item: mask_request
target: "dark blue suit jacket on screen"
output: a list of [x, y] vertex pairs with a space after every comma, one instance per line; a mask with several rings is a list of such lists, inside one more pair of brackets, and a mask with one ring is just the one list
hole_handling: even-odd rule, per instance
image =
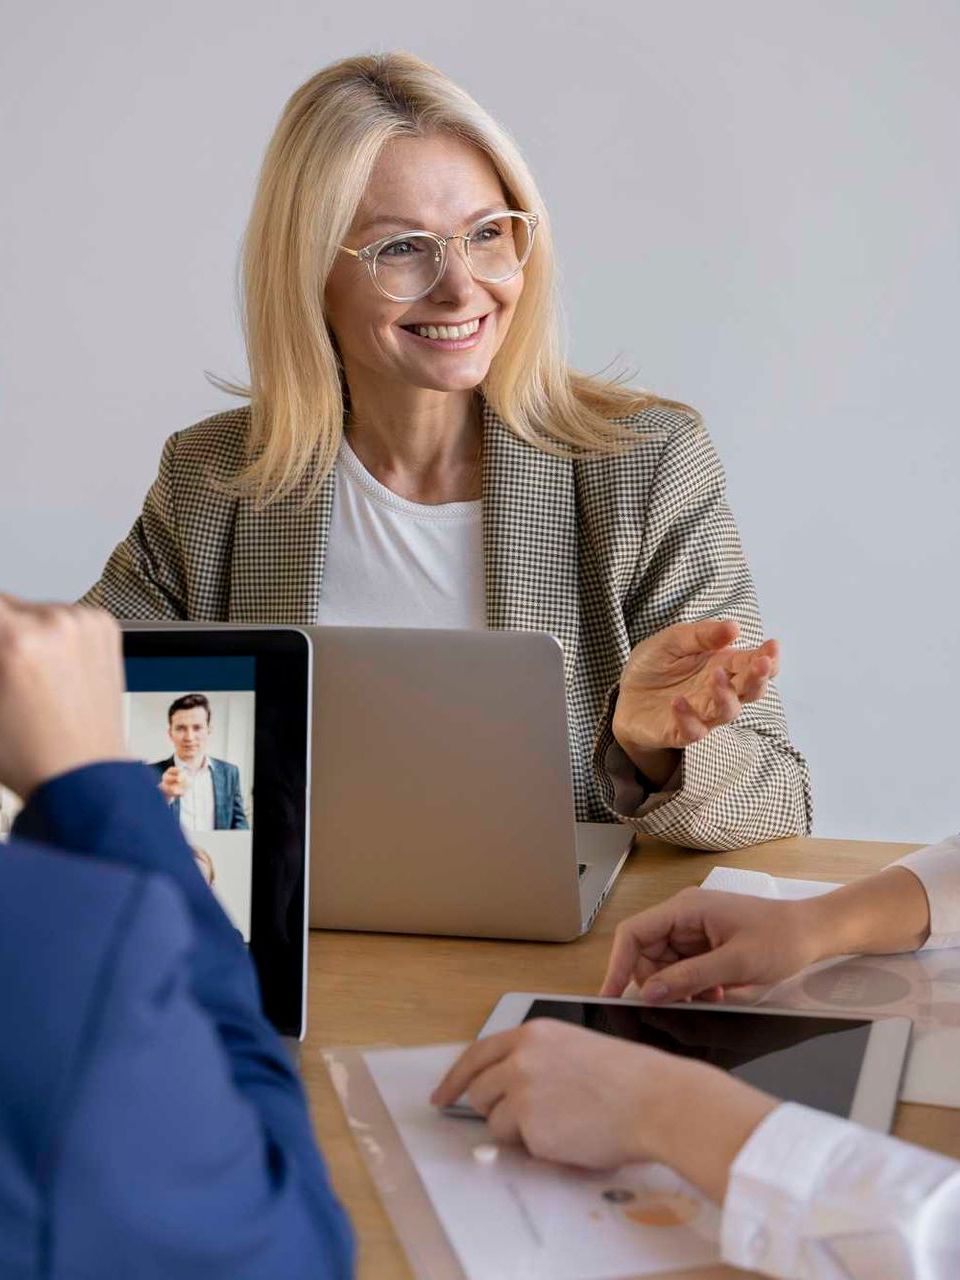
[[256, 978], [245, 947], [194, 867], [193, 857], [146, 767], [106, 763], [75, 771], [41, 787], [20, 815], [11, 844], [0, 851], [0, 1278], [13, 1280], [340, 1280], [352, 1272], [353, 1239], [317, 1151], [301, 1086], [277, 1037], [260, 1013]]

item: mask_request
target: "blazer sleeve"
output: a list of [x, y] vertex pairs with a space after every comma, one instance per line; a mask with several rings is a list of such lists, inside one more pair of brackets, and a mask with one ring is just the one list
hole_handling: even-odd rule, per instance
[[[139, 916], [127, 951], [117, 959], [115, 1006], [104, 1015], [102, 1044], [91, 1055], [90, 1095], [110, 1099], [117, 1125], [137, 1139], [108, 1161], [97, 1156], [96, 1106], [77, 1116], [69, 1155], [83, 1176], [69, 1185], [103, 1196], [102, 1209], [112, 1221], [103, 1229], [139, 1260], [116, 1273], [159, 1277], [345, 1277], [350, 1273], [352, 1249], [349, 1227], [332, 1191], [314, 1140], [302, 1087], [276, 1034], [261, 1014], [256, 979], [246, 948], [202, 879], [175, 819], [169, 814], [147, 769], [135, 764], [99, 764], [56, 778], [38, 789], [17, 820], [17, 833], [107, 863], [137, 867], [163, 877]], [[168, 960], [152, 968], [148, 962], [170, 933], [181, 937]], [[202, 1259], [192, 1272], [185, 1263]]]
[[[594, 769], [604, 802], [615, 816], [642, 832], [676, 844], [703, 849], [734, 849], [771, 839], [809, 833], [812, 819], [812, 801], [807, 761], [790, 742], [779, 693], [772, 684], [762, 700], [746, 705], [735, 723], [714, 729], [705, 739], [683, 750], [680, 768], [666, 791], [645, 793], [629, 760], [612, 735], [612, 721], [618, 688], [611, 689], [595, 743]], [[705, 429], [687, 420], [666, 439], [648, 496], [641, 552], [623, 610], [631, 646], [673, 624], [711, 618], [736, 620], [740, 626], [739, 647], [755, 647], [764, 638], [755, 589], [726, 497], [724, 471]]]
[[178, 437], [175, 433], [164, 444], [157, 476], [146, 496], [142, 510], [127, 536], [112, 552], [100, 578], [82, 597], [80, 603], [102, 607], [118, 618], [178, 620], [187, 618], [186, 574], [177, 536], [173, 484], [173, 463]]

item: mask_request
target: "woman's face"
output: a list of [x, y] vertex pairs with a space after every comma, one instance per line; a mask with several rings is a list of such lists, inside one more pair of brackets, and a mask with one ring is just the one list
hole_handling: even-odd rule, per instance
[[[522, 273], [500, 285], [474, 281], [464, 261], [461, 240], [447, 245], [447, 264], [442, 278], [428, 295], [414, 302], [393, 302], [377, 290], [364, 263], [341, 252], [326, 289], [326, 316], [340, 349], [349, 385], [365, 379], [442, 391], [463, 391], [481, 384], [506, 334], [523, 287]], [[385, 236], [408, 230], [428, 230], [444, 236], [466, 232], [480, 217], [503, 209], [507, 202], [496, 169], [481, 151], [453, 137], [397, 138], [383, 148], [345, 244], [357, 249]], [[478, 332], [453, 347], [416, 334], [409, 326], [455, 325], [480, 320]]]

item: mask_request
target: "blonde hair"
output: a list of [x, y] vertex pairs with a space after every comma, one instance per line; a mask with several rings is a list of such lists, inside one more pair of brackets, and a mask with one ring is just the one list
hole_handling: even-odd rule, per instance
[[248, 463], [236, 479], [237, 487], [267, 504], [305, 482], [308, 499], [334, 465], [343, 430], [345, 398], [338, 352], [324, 315], [324, 288], [383, 146], [394, 137], [447, 133], [478, 147], [493, 163], [511, 205], [539, 214], [536, 244], [524, 271], [524, 284], [513, 321], [480, 389], [490, 407], [514, 433], [533, 446], [553, 453], [620, 451], [636, 437], [619, 421], [663, 401], [652, 394], [570, 371], [562, 355], [549, 218], [530, 172], [510, 136], [463, 90], [435, 68], [406, 52], [348, 58], [325, 68], [300, 87], [289, 100], [267, 149], [245, 239], [243, 258], [243, 315], [250, 374], [250, 387], [219, 384], [251, 399]]

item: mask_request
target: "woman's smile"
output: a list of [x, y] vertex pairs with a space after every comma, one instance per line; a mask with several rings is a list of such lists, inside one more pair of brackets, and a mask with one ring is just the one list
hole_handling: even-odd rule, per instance
[[444, 323], [406, 324], [398, 326], [403, 333], [421, 345], [441, 351], [451, 351], [468, 350], [478, 346], [487, 332], [489, 318], [492, 313], [454, 324]]

